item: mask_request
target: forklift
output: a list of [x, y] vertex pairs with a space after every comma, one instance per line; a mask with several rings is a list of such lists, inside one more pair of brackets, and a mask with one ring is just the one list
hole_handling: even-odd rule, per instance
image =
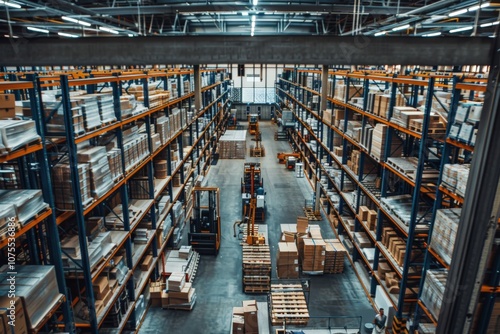
[[220, 201], [220, 192], [218, 187], [195, 187], [193, 190], [193, 208], [192, 215], [190, 219], [190, 231], [188, 234], [189, 245], [196, 251], [201, 254], [206, 254], [217, 255], [220, 247], [220, 240], [221, 229], [219, 209]]
[[259, 115], [257, 114], [250, 114], [248, 115], [249, 131], [250, 135], [256, 135], [258, 132], [259, 134]]
[[265, 221], [265, 194], [262, 176], [261, 171], [260, 163], [256, 162], [245, 162], [244, 167], [244, 175], [241, 181], [241, 185], [242, 201], [243, 212], [249, 212], [247, 207], [251, 205], [252, 199], [255, 200], [255, 221]]

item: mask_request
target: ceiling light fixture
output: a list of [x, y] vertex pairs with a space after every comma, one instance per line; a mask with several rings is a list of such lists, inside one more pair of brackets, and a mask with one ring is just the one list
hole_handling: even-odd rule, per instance
[[115, 30], [105, 27], [99, 27], [99, 30], [105, 31], [113, 34], [119, 34], [119, 32]]
[[128, 37], [134, 37], [134, 34], [128, 34]]
[[253, 6], [257, 6], [258, 4], [258, 0], [252, 0], [252, 4]]
[[408, 24], [403, 25], [398, 27], [393, 28], [392, 31], [397, 31], [406, 29], [410, 27], [410, 25]]
[[449, 13], [448, 16], [451, 17], [457, 16], [463, 14], [467, 12], [468, 10], [469, 9], [466, 8], [462, 9]]
[[432, 33], [428, 33], [421, 36], [423, 37], [432, 37], [439, 36], [443, 33], [439, 32], [436, 32]]
[[64, 16], [63, 16], [60, 18], [66, 21], [76, 23], [87, 27], [91, 26], [91, 24], [87, 22], [78, 20], [70, 17]]
[[58, 32], [59, 37], [60, 36], [72, 38], [77, 38], [80, 36], [76, 35], [62, 32]]
[[47, 33], [48, 35], [49, 31], [49, 30], [33, 27], [28, 26], [27, 29], [33, 31], [44, 33]]
[[454, 33], [468, 30], [472, 30], [473, 28], [473, 26], [466, 26], [468, 27], [464, 27], [455, 29], [449, 31], [450, 33]]
[[5, 1], [2, 1], [0, 0], [0, 4], [1, 4], [14, 8], [19, 9], [21, 8], [21, 4], [20, 6], [19, 4]]
[[496, 22], [492, 22], [481, 24], [480, 26], [481, 28], [488, 27], [495, 25], [498, 25], [500, 22], [500, 21], [494, 21]]
[[468, 10], [470, 12], [472, 12], [480, 8], [480, 6], [478, 5], [474, 5], [476, 6], [469, 7]]
[[486, 2], [482, 4], [481, 3], [480, 8], [485, 8], [490, 6], [490, 2]]
[[380, 31], [382, 32], [378, 32], [373, 35], [375, 36], [380, 36], [386, 34], [386, 31]]
[[5, 34], [4, 37], [9, 38], [20, 38], [18, 36], [14, 35], [11, 36], [7, 34]]
[[249, 14], [246, 10], [245, 12], [241, 12], [242, 16], [248, 16]]

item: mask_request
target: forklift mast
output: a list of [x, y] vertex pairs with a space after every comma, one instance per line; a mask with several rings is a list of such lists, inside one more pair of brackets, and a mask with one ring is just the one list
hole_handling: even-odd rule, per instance
[[220, 200], [219, 188], [213, 187], [195, 187], [193, 190], [193, 209], [190, 221], [189, 243], [195, 250], [201, 254], [212, 254], [217, 255], [220, 247], [220, 236], [221, 232], [219, 208]]

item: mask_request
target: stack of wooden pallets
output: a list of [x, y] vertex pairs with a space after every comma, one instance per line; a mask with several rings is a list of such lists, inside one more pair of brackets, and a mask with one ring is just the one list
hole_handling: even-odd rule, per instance
[[269, 245], [243, 245], [243, 261], [242, 265], [243, 271], [243, 291], [246, 293], [268, 293], [270, 288], [271, 268], [271, 259]]
[[309, 320], [309, 315], [308, 308], [303, 289], [301, 284], [272, 284], [271, 287], [270, 305], [272, 326], [279, 326], [284, 324], [288, 325], [292, 324], [297, 325], [307, 325]]

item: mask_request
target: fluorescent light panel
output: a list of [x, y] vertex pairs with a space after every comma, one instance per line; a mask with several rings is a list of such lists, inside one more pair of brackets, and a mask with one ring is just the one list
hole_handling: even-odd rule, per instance
[[462, 9], [452, 12], [447, 15], [450, 17], [456, 16], [466, 13], [468, 11], [467, 8], [463, 8], [465, 9]]
[[409, 24], [405, 24], [407, 25], [403, 25], [398, 27], [393, 28], [392, 31], [397, 31], [406, 29], [410, 27], [410, 25]]
[[47, 33], [48, 35], [49, 31], [50, 30], [44, 29], [33, 27], [28, 26], [27, 29], [33, 31], [44, 33]]
[[454, 33], [468, 30], [472, 30], [473, 28], [473, 26], [466, 26], [468, 27], [464, 27], [455, 29], [449, 31], [450, 33]]
[[378, 32], [373, 35], [375, 36], [380, 36], [386, 34], [386, 31], [380, 31], [382, 32]]
[[19, 9], [21, 8], [21, 4], [20, 6], [19, 4], [6, 1], [2, 1], [0, 0], [0, 4], [8, 6], [14, 8]]
[[257, 6], [258, 4], [258, 0], [252, 0], [252, 2], [253, 6]]
[[85, 26], [91, 26], [91, 24], [87, 22], [78, 20], [70, 17], [64, 16], [61, 17], [61, 18], [66, 21], [67, 21], [79, 24]]
[[77, 38], [80, 36], [76, 35], [62, 32], [58, 32], [59, 37], [60, 36], [72, 38]]
[[105, 27], [99, 27], [99, 30], [105, 31], [113, 34], [119, 34], [119, 32], [115, 30]]
[[498, 25], [500, 22], [500, 21], [494, 21], [496, 22], [492, 22], [481, 24], [480, 26], [481, 28], [488, 27], [495, 25]]
[[436, 32], [432, 33], [428, 33], [421, 36], [425, 37], [431, 37], [440, 36], [441, 34], [441, 32]]

